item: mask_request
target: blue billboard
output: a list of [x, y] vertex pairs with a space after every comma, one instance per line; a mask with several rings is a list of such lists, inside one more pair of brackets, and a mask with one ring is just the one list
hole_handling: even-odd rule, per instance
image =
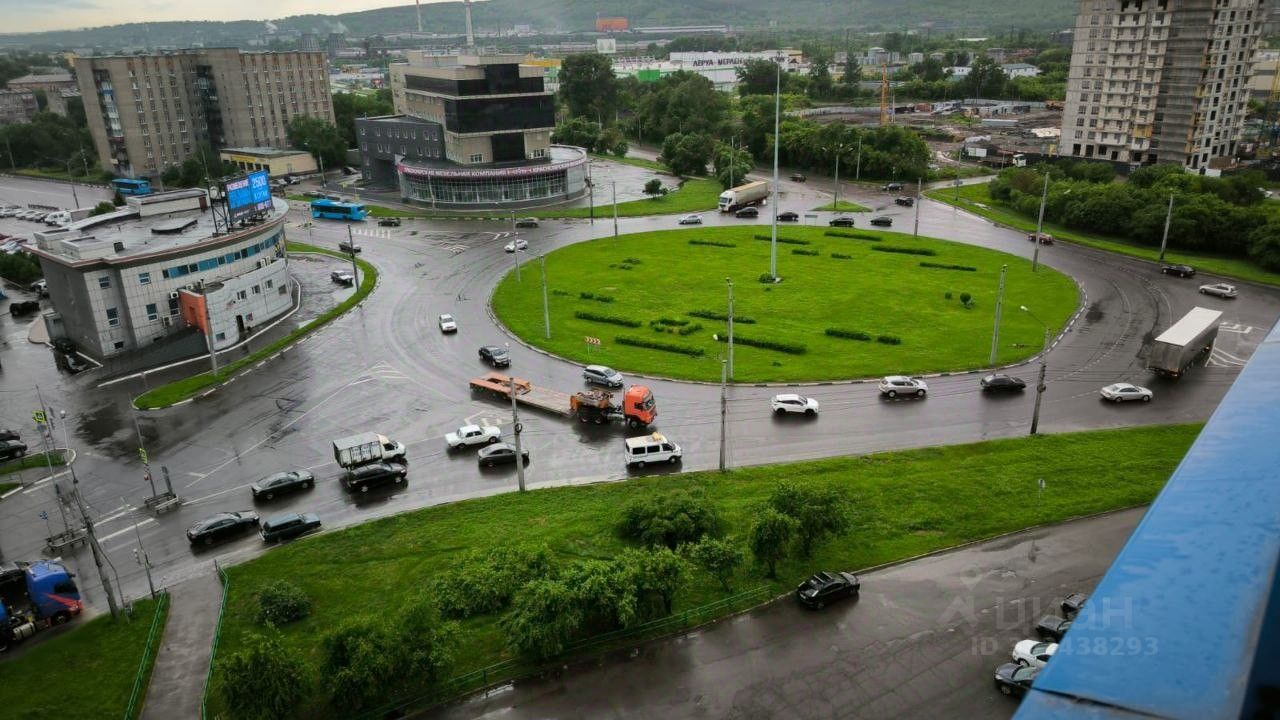
[[273, 203], [270, 191], [269, 176], [266, 170], [251, 172], [246, 176], [227, 181], [225, 185], [225, 194], [230, 222], [234, 223], [256, 214], [271, 210]]

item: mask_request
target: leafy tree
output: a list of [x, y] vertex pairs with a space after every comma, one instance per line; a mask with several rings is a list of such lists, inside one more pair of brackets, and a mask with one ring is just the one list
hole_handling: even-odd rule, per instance
[[330, 690], [335, 704], [346, 711], [354, 711], [375, 705], [393, 691], [400, 681], [400, 671], [388, 622], [381, 618], [359, 618], [349, 620], [324, 636], [322, 644], [321, 676]]
[[778, 64], [771, 60], [765, 59], [751, 59], [736, 70], [738, 83], [737, 88], [740, 96], [757, 95], [773, 95], [779, 83], [783, 83], [784, 92], [786, 88], [787, 75], [783, 73], [780, 81]]
[[577, 608], [580, 624], [574, 634], [593, 634], [631, 626], [642, 620], [638, 593], [637, 572], [626, 560], [619, 558], [611, 561], [591, 559], [577, 561], [563, 571], [562, 580], [565, 586], [571, 589], [573, 602]]
[[675, 596], [683, 586], [686, 567], [685, 562], [677, 553], [665, 546], [644, 551], [628, 549], [621, 560], [628, 565], [634, 585], [639, 615], [646, 619], [672, 614]]
[[748, 173], [753, 169], [754, 165], [751, 155], [745, 148], [735, 148], [722, 142], [716, 145], [714, 162], [715, 176], [722, 186], [727, 189], [740, 184]]
[[433, 581], [431, 589], [443, 615], [454, 618], [464, 618], [496, 612], [508, 607], [515, 591], [531, 580], [552, 575], [553, 571], [550, 551], [547, 547], [529, 548], [502, 546], [485, 552], [471, 551], [463, 554], [451, 568]]
[[90, 217], [96, 216], [113, 212], [115, 211], [115, 206], [109, 201], [101, 201], [90, 211]]
[[663, 546], [674, 548], [684, 543], [696, 542], [705, 535], [713, 534], [718, 530], [720, 521], [715, 505], [704, 494], [681, 491], [659, 495], [647, 496], [630, 501], [623, 509], [618, 525], [619, 535], [650, 546]]
[[527, 584], [516, 593], [511, 611], [503, 618], [502, 625], [509, 646], [518, 653], [538, 659], [548, 658], [561, 653], [578, 630], [582, 622], [582, 613], [574, 593], [565, 583], [554, 580], [538, 579]]
[[830, 73], [829, 66], [832, 61], [830, 54], [820, 48], [816, 48], [807, 54], [810, 64], [807, 93], [811, 98], [820, 99], [831, 97], [833, 83]]
[[31, 254], [19, 252], [11, 255], [5, 254], [0, 254], [0, 276], [23, 284], [37, 280], [43, 276], [43, 272], [37, 259]]
[[664, 140], [662, 147], [662, 161], [675, 175], [705, 175], [707, 163], [711, 159], [713, 144], [709, 136], [699, 133], [686, 134], [673, 133]]
[[637, 93], [635, 101], [634, 120], [644, 137], [659, 142], [673, 133], [717, 134], [725, 124], [729, 109], [729, 97], [715, 89], [711, 81], [705, 77], [688, 71], [677, 71], [651, 83], [638, 83], [632, 86]]
[[776, 577], [776, 563], [786, 557], [789, 544], [797, 531], [796, 520], [769, 507], [759, 511], [749, 533], [749, 548], [757, 562], [765, 567], [767, 577], [772, 578]]
[[581, 117], [573, 117], [555, 127], [552, 137], [552, 142], [581, 147], [591, 150], [596, 147], [600, 137], [600, 128], [594, 121]]
[[399, 670], [419, 681], [434, 683], [446, 677], [454, 662], [459, 639], [459, 631], [456, 623], [443, 621], [433, 600], [423, 595], [414, 598], [399, 614], [395, 632], [394, 649], [398, 657]]
[[346, 147], [354, 147], [358, 145], [355, 119], [363, 117], [375, 117], [395, 113], [390, 89], [377, 89], [372, 95], [352, 93], [336, 93], [332, 95], [332, 102], [335, 119], [335, 126], [341, 131], [346, 143]]
[[984, 55], [975, 59], [970, 67], [970, 73], [959, 81], [962, 92], [969, 97], [999, 97], [1003, 92], [1007, 78], [998, 64], [991, 58]]
[[1264, 268], [1273, 271], [1280, 271], [1280, 219], [1272, 218], [1266, 224], [1256, 228], [1249, 234], [1249, 246], [1248, 253], [1250, 258]]
[[923, 61], [911, 67], [913, 73], [922, 80], [928, 82], [933, 82], [946, 80], [948, 76], [943, 65], [942, 61], [934, 58], [927, 58]]
[[662, 190], [662, 184], [661, 180], [657, 178], [653, 178], [646, 182], [643, 189], [643, 192], [650, 197], [655, 197], [661, 194]]
[[221, 661], [222, 680], [220, 690], [226, 707], [233, 717], [245, 720], [273, 720], [294, 715], [298, 705], [308, 693], [312, 678], [308, 668], [296, 649], [285, 647], [279, 640], [277, 633], [264, 634], [250, 633], [244, 644], [244, 649]]
[[347, 145], [346, 138], [338, 128], [322, 119], [309, 116], [295, 116], [290, 122], [286, 133], [291, 146], [306, 150], [323, 163], [326, 168], [333, 168], [345, 164]]
[[603, 126], [612, 122], [618, 107], [618, 83], [609, 57], [595, 53], [570, 54], [563, 60], [560, 71], [560, 95], [571, 116], [591, 119]]
[[259, 623], [280, 626], [306, 617], [311, 611], [311, 600], [303, 590], [295, 584], [285, 580], [279, 580], [262, 588], [257, 595], [259, 605], [258, 616]]
[[619, 157], [625, 156], [630, 147], [622, 133], [616, 126], [608, 126], [600, 134], [595, 146], [597, 152], [602, 154], [609, 153]]
[[713, 576], [721, 585], [725, 591], [731, 591], [730, 582], [737, 569], [744, 560], [744, 554], [741, 548], [732, 540], [728, 538], [721, 539], [709, 537], [705, 537], [697, 543], [686, 547], [686, 551], [693, 562]]
[[811, 557], [813, 547], [825, 537], [839, 535], [846, 531], [850, 524], [849, 512], [844, 497], [833, 488], [799, 485], [789, 482], [781, 482], [774, 489], [769, 500], [770, 506], [778, 512], [794, 519], [797, 523], [795, 532], [801, 556], [806, 558]]

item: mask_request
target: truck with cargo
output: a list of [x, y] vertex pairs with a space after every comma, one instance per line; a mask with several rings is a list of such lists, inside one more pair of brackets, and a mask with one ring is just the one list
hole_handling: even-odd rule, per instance
[[720, 212], [732, 212], [746, 206], [760, 204], [767, 198], [770, 192], [770, 187], [768, 181], [752, 181], [720, 193], [718, 205]]
[[1175, 378], [1180, 377], [1201, 354], [1210, 352], [1216, 339], [1222, 312], [1200, 307], [1196, 307], [1158, 336], [1153, 343], [1147, 359], [1147, 368], [1158, 374]]
[[407, 463], [405, 446], [401, 443], [393, 441], [380, 434], [369, 432], [343, 438], [333, 441], [333, 448], [335, 460], [340, 467], [351, 468], [378, 461], [392, 461], [400, 463]]
[[650, 390], [646, 386], [633, 385], [627, 388], [620, 403], [614, 401], [614, 393], [604, 390], [579, 391], [571, 394], [533, 385], [530, 381], [492, 372], [470, 381], [472, 391], [485, 392], [507, 399], [511, 398], [513, 386], [516, 401], [521, 404], [567, 417], [576, 417], [582, 422], [600, 424], [616, 420], [625, 420], [630, 428], [647, 427], [656, 421], [657, 415], [656, 403]]
[[0, 652], [51, 626], [65, 623], [82, 611], [82, 604], [80, 594], [71, 574], [62, 564], [49, 561], [38, 561], [34, 563], [18, 562], [0, 563]]

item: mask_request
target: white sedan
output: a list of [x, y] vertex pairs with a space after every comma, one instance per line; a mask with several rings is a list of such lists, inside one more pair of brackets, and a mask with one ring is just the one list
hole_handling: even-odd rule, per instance
[[774, 412], [780, 415], [787, 413], [800, 413], [811, 417], [817, 415], [819, 408], [819, 404], [817, 400], [796, 394], [779, 394], [772, 398], [771, 405]]
[[1019, 664], [1031, 667], [1043, 668], [1051, 658], [1058, 648], [1059, 644], [1029, 639], [1017, 643], [1012, 652], [1012, 660]]
[[451, 314], [441, 314], [439, 317], [439, 326], [443, 334], [444, 333], [455, 333], [457, 330], [457, 323]]
[[1118, 403], [1126, 401], [1137, 400], [1148, 402], [1153, 398], [1153, 392], [1149, 389], [1127, 383], [1115, 383], [1101, 389], [1100, 394], [1102, 398]]
[[679, 218], [678, 224], [684, 225], [703, 224], [702, 216], [698, 214], [689, 214]]
[[508, 253], [513, 253], [519, 250], [522, 251], [527, 249], [528, 245], [527, 241], [522, 238], [517, 238], [504, 246], [504, 251]]
[[1238, 292], [1235, 286], [1225, 283], [1216, 283], [1199, 286], [1199, 293], [1204, 294], [1213, 295], [1222, 298], [1237, 298]]
[[878, 385], [880, 393], [890, 398], [895, 398], [899, 395], [914, 395], [918, 397], [924, 397], [928, 389], [927, 383], [921, 379], [903, 376], [886, 376]]
[[445, 439], [449, 448], [454, 449], [465, 446], [471, 446], [495, 443], [501, 441], [501, 432], [498, 427], [488, 426], [468, 425], [459, 428], [456, 432], [447, 433]]

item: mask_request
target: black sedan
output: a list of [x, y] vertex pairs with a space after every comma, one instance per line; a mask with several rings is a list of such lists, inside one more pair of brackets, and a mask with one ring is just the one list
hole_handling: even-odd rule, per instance
[[860, 582], [856, 575], [845, 572], [827, 572], [823, 571], [816, 574], [798, 586], [796, 590], [797, 601], [804, 606], [815, 609], [820, 609], [830, 602], [843, 598], [858, 595], [860, 588]]
[[18, 431], [10, 429], [2, 429], [0, 432], [0, 440], [20, 440], [20, 435]]
[[735, 212], [735, 218], [758, 218], [759, 214], [759, 209], [754, 206], [748, 206], [740, 209]]
[[892, 226], [893, 219], [889, 216], [877, 216], [870, 220], [870, 225], [888, 227]]
[[478, 352], [480, 359], [485, 362], [494, 367], [508, 367], [510, 364], [509, 354], [505, 347], [497, 346], [482, 346]]
[[340, 241], [338, 246], [340, 251], [350, 254], [357, 254], [361, 253], [361, 247], [350, 242], [346, 241]]
[[999, 391], [1020, 392], [1025, 389], [1026, 384], [1022, 379], [1008, 375], [1002, 374], [993, 374], [983, 377], [980, 381], [981, 388], [985, 391]]
[[299, 514], [295, 513], [271, 518], [261, 524], [259, 533], [265, 542], [278, 542], [295, 538], [307, 533], [319, 530], [322, 525], [317, 515], [311, 513]]
[[28, 448], [26, 444], [16, 440], [5, 440], [0, 442], [0, 459], [10, 459], [20, 457], [26, 454]]
[[1077, 615], [1084, 605], [1087, 599], [1087, 595], [1080, 593], [1074, 593], [1067, 596], [1061, 603], [1061, 607], [1065, 616], [1069, 618], [1073, 618]]
[[207, 545], [238, 535], [257, 527], [259, 523], [258, 513], [242, 511], [221, 513], [196, 523], [189, 528], [186, 533], [189, 541], [192, 545], [202, 544]]
[[1050, 640], [1054, 642], [1061, 642], [1063, 636], [1074, 621], [1053, 615], [1042, 617], [1035, 629], [1039, 637], [1046, 640]]
[[779, 213], [777, 217], [778, 221], [787, 222], [794, 222], [799, 220], [799, 214], [794, 211], [786, 211]]
[[17, 301], [9, 303], [9, 311], [12, 316], [16, 317], [33, 313], [39, 311], [40, 306], [38, 301]]
[[[516, 450], [513, 444], [501, 442], [485, 446], [477, 454], [478, 464], [484, 467], [491, 467], [501, 464], [515, 464]], [[526, 465], [529, 461], [529, 450], [522, 450], [521, 454]]]
[[855, 219], [851, 216], [840, 216], [829, 221], [829, 226], [834, 227], [855, 227]]
[[310, 488], [314, 486], [314, 474], [304, 470], [278, 473], [265, 477], [250, 486], [254, 500], [272, 500], [276, 495]]
[[995, 671], [995, 686], [1003, 695], [1021, 697], [1029, 690], [1040, 670], [1038, 667], [1025, 666], [1021, 664], [1011, 662], [1000, 665]]
[[914, 206], [915, 198], [911, 196], [902, 196], [895, 198], [895, 203], [900, 206], [910, 207]]
[[356, 490], [366, 494], [371, 488], [389, 483], [398, 484], [405, 482], [407, 474], [407, 467], [404, 463], [392, 462], [376, 462], [350, 469], [341, 476], [340, 482], [350, 490]]
[[398, 217], [383, 217], [378, 220], [378, 226], [400, 227], [402, 223], [401, 219]]
[[1162, 266], [1161, 271], [1164, 274], [1175, 275], [1182, 278], [1186, 278], [1193, 277], [1196, 273], [1195, 269], [1189, 265], [1181, 264], [1169, 265]]

